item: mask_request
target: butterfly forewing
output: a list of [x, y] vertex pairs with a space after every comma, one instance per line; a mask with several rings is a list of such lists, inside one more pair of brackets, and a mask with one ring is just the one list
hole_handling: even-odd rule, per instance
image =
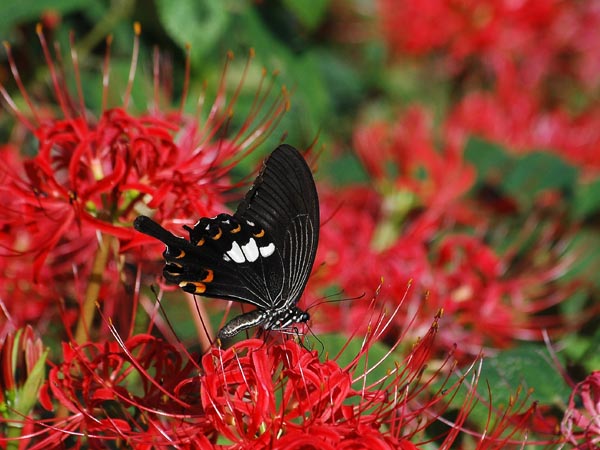
[[276, 242], [278, 248], [282, 248], [286, 233], [295, 217], [305, 215], [311, 221], [316, 232], [314, 236], [315, 247], [318, 240], [319, 212], [318, 196], [311, 172], [302, 155], [295, 149], [288, 145], [280, 145], [270, 156], [265, 163], [253, 186], [239, 206], [235, 214], [237, 216], [261, 224]]
[[294, 307], [304, 289], [313, 265], [319, 236], [319, 209], [317, 193], [311, 172], [302, 155], [291, 146], [281, 145], [270, 155], [250, 190], [233, 215], [221, 214], [213, 218], [203, 218], [189, 231], [190, 241], [175, 236], [147, 217], [139, 216], [133, 224], [137, 230], [157, 238], [166, 244], [164, 276], [167, 281], [178, 285], [187, 292], [253, 304], [264, 313], [235, 319], [222, 330], [226, 338], [249, 326], [262, 325], [266, 328], [277, 328], [277, 323], [289, 317], [308, 319], [308, 315]]

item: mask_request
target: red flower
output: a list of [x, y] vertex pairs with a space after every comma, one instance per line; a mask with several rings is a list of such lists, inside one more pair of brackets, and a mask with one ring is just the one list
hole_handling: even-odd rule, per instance
[[[257, 147], [272, 130], [287, 107], [287, 94], [272, 95], [274, 84], [261, 83], [251, 110], [236, 130], [230, 123], [239, 92], [228, 98], [225, 88], [228, 63], [207, 117], [201, 120], [202, 110], [191, 116], [178, 109], [164, 113], [153, 107], [143, 114], [135, 115], [127, 111], [137, 63], [138, 36], [135, 41], [129, 82], [121, 105], [110, 109], [106, 106], [110, 85], [110, 41], [108, 39], [102, 90], [104, 102], [98, 117], [94, 118], [86, 108], [81, 86], [76, 83], [73, 97], [67, 88], [60, 55], [53, 59], [40, 26], [38, 32], [51, 78], [56, 105], [35, 105], [25, 89], [8, 45], [7, 53], [18, 92], [29, 109], [28, 113], [22, 112], [6, 89], [0, 85], [0, 93], [18, 121], [14, 135], [37, 144], [33, 156], [22, 156], [14, 145], [3, 146], [0, 161], [0, 244], [2, 255], [3, 276], [9, 281], [0, 282], [1, 299], [12, 298], [7, 307], [15, 324], [47, 316], [42, 309], [63, 299], [70, 305], [76, 301], [83, 312], [76, 338], [81, 342], [89, 329], [96, 301], [108, 301], [106, 312], [123, 311], [123, 284], [102, 282], [102, 277], [114, 276], [114, 280], [128, 278], [117, 253], [127, 250], [141, 251], [141, 245], [149, 241], [131, 228], [133, 218], [152, 209], [157, 220], [163, 223], [190, 222], [226, 209], [224, 192], [232, 187], [228, 174], [235, 163]], [[71, 51], [75, 80], [81, 80], [75, 48]], [[30, 301], [41, 309], [21, 311], [18, 306]], [[155, 93], [159, 90], [158, 59], [155, 74]], [[239, 83], [244, 82], [252, 54]], [[127, 323], [130, 317], [126, 312], [120, 323]], [[35, 278], [25, 272], [31, 266]], [[184, 104], [188, 83], [187, 78], [184, 87]]]
[[[465, 132], [478, 134], [520, 151], [544, 148], [554, 151], [588, 171], [597, 172], [600, 166], [597, 149], [600, 142], [599, 114], [595, 93], [600, 82], [600, 9], [595, 2], [577, 2], [530, 0], [520, 2], [481, 0], [458, 1], [448, 0], [419, 2], [379, 0], [379, 15], [385, 37], [393, 50], [400, 55], [433, 56], [447, 63], [452, 93], [466, 93], [450, 111], [455, 126]], [[424, 72], [444, 73], [435, 65], [425, 65]], [[575, 108], [573, 98], [584, 99]]]
[[[220, 88], [206, 123], [200, 128], [197, 118], [177, 111], [165, 115], [155, 110], [136, 118], [127, 112], [128, 95], [122, 107], [103, 110], [98, 120], [91, 119], [83, 109], [84, 98], [71, 99], [61, 80], [63, 74], [58, 72], [39, 28], [39, 35], [54, 84], [55, 96], [65, 118], [42, 117], [31, 103], [25, 90], [19, 85], [22, 95], [29, 103], [33, 117], [32, 123], [18, 110], [6, 91], [2, 91], [4, 97], [22, 123], [27, 126], [39, 143], [37, 156], [19, 161], [12, 161], [4, 168], [6, 209], [11, 213], [13, 226], [30, 232], [35, 243], [36, 265], [37, 270], [70, 228], [99, 231], [126, 241], [138, 236], [129, 226], [136, 209], [145, 206], [158, 210], [157, 214], [171, 219], [209, 215], [224, 208], [223, 191], [231, 187], [226, 175], [234, 160], [253, 150], [264, 135], [268, 133], [285, 107], [285, 97], [278, 98], [269, 112], [261, 120], [257, 111], [252, 112], [242, 125], [238, 134], [227, 140], [215, 138], [219, 129], [227, 125], [236, 97], [226, 102], [224, 88]], [[9, 51], [9, 59], [15, 78], [19, 82], [18, 72]], [[257, 96], [257, 108], [262, 105], [261, 92]], [[108, 55], [104, 79], [108, 79]], [[150, 195], [150, 201], [144, 200], [144, 195]], [[104, 85], [105, 96], [109, 85]], [[134, 56], [132, 67], [137, 63]]]
[[594, 371], [587, 378], [575, 386], [569, 400], [569, 405], [562, 422], [561, 427], [561, 431], [566, 440], [578, 448], [584, 450], [589, 450], [596, 449], [600, 443], [600, 371]]
[[[46, 410], [61, 408], [62, 414], [43, 420], [21, 420], [27, 427], [27, 434], [13, 434], [30, 448], [40, 449], [60, 445], [71, 445], [75, 439], [80, 445], [101, 446], [110, 441], [119, 441], [138, 448], [168, 446], [212, 448], [362, 448], [366, 445], [377, 449], [416, 448], [413, 443], [425, 439], [429, 429], [448, 408], [464, 378], [451, 384], [448, 374], [455, 365], [451, 355], [435, 363], [436, 371], [425, 370], [431, 359], [438, 327], [437, 317], [424, 336], [400, 356], [400, 339], [384, 354], [374, 351], [375, 344], [387, 332], [400, 308], [396, 308], [390, 316], [371, 309], [366, 333], [359, 348], [349, 340], [334, 359], [323, 359], [294, 340], [281, 342], [252, 339], [240, 342], [228, 350], [213, 347], [198, 361], [197, 356], [187, 354], [179, 344], [173, 345], [145, 333], [122, 341], [115, 329], [110, 327], [116, 342], [64, 344], [62, 362], [52, 367], [42, 393]], [[481, 438], [479, 448], [501, 448], [507, 441], [505, 435], [515, 436], [522, 432], [535, 410], [514, 401]], [[471, 387], [468, 391], [448, 434], [437, 438], [441, 445], [451, 446], [465, 426], [477, 392]], [[477, 384], [477, 372], [472, 372], [471, 386]], [[42, 412], [37, 407], [30, 417], [39, 417]], [[522, 421], [510, 420], [520, 413]], [[497, 413], [490, 405], [490, 415]]]
[[[351, 298], [381, 288], [380, 296], [394, 306], [405, 299], [409, 304], [405, 311], [420, 311], [416, 319], [402, 312], [395, 315], [397, 330], [406, 329], [409, 319], [419, 322], [412, 329], [419, 332], [428, 326], [428, 318], [441, 308], [448, 313], [449, 319], [442, 328], [438, 345], [446, 350], [460, 341], [459, 352], [475, 355], [485, 346], [505, 349], [518, 339], [539, 340], [543, 331], [566, 332], [562, 318], [551, 311], [553, 307], [569, 298], [580, 286], [579, 281], [561, 283], [557, 280], [568, 271], [575, 255], [565, 258], [558, 243], [570, 238], [569, 229], [562, 225], [561, 217], [533, 209], [528, 216], [514, 219], [523, 221], [510, 236], [499, 242], [492, 233], [497, 223], [504, 219], [467, 194], [474, 181], [473, 170], [463, 160], [460, 148], [450, 143], [438, 152], [431, 141], [423, 113], [414, 108], [393, 126], [382, 124], [361, 127], [356, 133], [357, 152], [372, 177], [376, 189], [354, 186], [335, 191], [322, 188], [320, 194], [323, 223], [315, 273], [309, 283], [309, 289], [314, 291], [321, 287], [340, 286]], [[334, 324], [352, 333], [368, 309], [363, 300], [324, 305], [312, 314], [316, 329], [329, 331]], [[507, 242], [514, 242], [502, 254], [496, 248], [507, 248]], [[520, 248], [521, 242], [528, 242], [526, 251]], [[448, 140], [453, 144], [455, 134]]]

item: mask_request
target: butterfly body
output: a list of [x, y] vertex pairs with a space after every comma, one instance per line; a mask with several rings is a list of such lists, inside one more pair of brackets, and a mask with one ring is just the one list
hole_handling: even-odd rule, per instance
[[313, 266], [319, 236], [319, 210], [317, 193], [312, 174], [302, 155], [290, 145], [280, 145], [268, 158], [252, 187], [233, 215], [220, 214], [213, 218], [201, 218], [193, 228], [185, 227], [189, 234], [189, 239], [177, 237], [146, 216], [139, 216], [134, 223], [135, 229], [161, 240], [167, 247], [163, 255], [165, 259], [164, 276], [167, 282], [179, 285], [185, 292], [253, 304], [257, 309], [232, 319], [220, 331], [217, 337], [228, 338], [250, 327], [259, 326], [266, 330], [285, 330], [293, 324], [306, 322], [310, 316], [296, 306], [303, 291]]

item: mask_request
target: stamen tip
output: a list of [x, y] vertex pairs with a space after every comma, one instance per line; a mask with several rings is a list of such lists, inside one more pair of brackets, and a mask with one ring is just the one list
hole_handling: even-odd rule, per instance
[[36, 25], [36, 32], [38, 35], [42, 34], [43, 31], [43, 27], [42, 23], [38, 22]]
[[134, 30], [134, 32], [138, 37], [141, 33], [141, 26], [140, 22], [136, 21], [133, 26]]
[[234, 52], [232, 50], [228, 50], [227, 53], [227, 57], [229, 60], [233, 60], [234, 58]]

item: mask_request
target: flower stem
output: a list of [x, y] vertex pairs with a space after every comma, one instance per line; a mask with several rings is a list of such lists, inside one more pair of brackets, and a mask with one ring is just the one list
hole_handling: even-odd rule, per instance
[[91, 324], [92, 325], [96, 308], [96, 304], [102, 284], [104, 271], [107, 264], [108, 258], [114, 239], [111, 235], [101, 234], [100, 238], [99, 247], [94, 260], [87, 288], [81, 309], [81, 314], [77, 326], [74, 339], [77, 344], [81, 344], [87, 341], [89, 337]]
[[111, 2], [111, 6], [99, 21], [85, 37], [79, 41], [77, 48], [79, 55], [86, 55], [100, 42], [108, 35], [113, 32], [118, 22], [124, 18], [129, 17], [135, 4], [135, 0], [120, 0], [122, 1]]

